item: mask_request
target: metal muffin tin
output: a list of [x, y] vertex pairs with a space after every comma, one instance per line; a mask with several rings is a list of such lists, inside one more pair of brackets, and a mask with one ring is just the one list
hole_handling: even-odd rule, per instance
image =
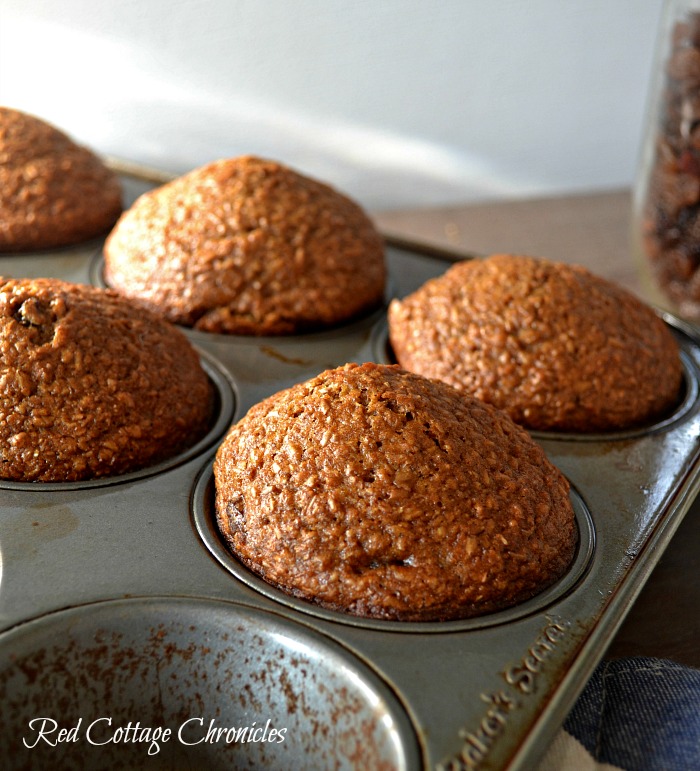
[[[700, 450], [700, 343], [692, 328], [665, 314], [682, 348], [686, 397], [671, 416], [645, 429], [604, 435], [532, 434], [571, 482], [580, 546], [572, 568], [557, 584], [521, 606], [471, 620], [440, 623], [403, 623], [361, 619], [322, 609], [284, 595], [253, 576], [227, 552], [214, 526], [212, 456], [227, 427], [263, 397], [345, 362], [389, 360], [384, 311], [350, 325], [322, 333], [282, 338], [225, 337], [186, 330], [219, 394], [219, 414], [207, 437], [185, 454], [141, 473], [83, 483], [0, 483], [0, 765], [4, 768], [115, 768], [454, 769], [530, 769], [548, 745], [697, 493]], [[102, 283], [100, 241], [72, 249], [0, 258], [0, 276], [52, 276], [83, 283]], [[392, 293], [401, 297], [448, 267], [445, 256], [389, 244], [387, 253]], [[165, 179], [145, 171], [122, 168], [127, 201]]]

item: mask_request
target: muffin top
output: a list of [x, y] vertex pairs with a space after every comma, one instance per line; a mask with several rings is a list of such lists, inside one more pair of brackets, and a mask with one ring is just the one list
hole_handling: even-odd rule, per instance
[[679, 399], [683, 376], [678, 344], [666, 324], [655, 312], [627, 291], [579, 267], [523, 256], [502, 254], [456, 264], [441, 277], [429, 281], [405, 299], [392, 301], [388, 313], [390, 341], [397, 361], [407, 369], [440, 380], [505, 410], [515, 421], [531, 429], [580, 432], [602, 432], [629, 428], [651, 422], [671, 410]]
[[75, 244], [106, 232], [114, 225], [122, 210], [122, 190], [117, 176], [89, 149], [79, 146], [61, 131], [38, 118], [7, 107], [0, 107], [0, 252], [17, 252], [53, 248]]
[[508, 606], [534, 595], [562, 575], [572, 558], [578, 536], [566, 480], [529, 436], [501, 412], [445, 385], [389, 365], [349, 365], [331, 370], [270, 397], [254, 406], [230, 431], [217, 453], [214, 469], [218, 526], [231, 551], [246, 565], [275, 587], [325, 607], [365, 617], [418, 621], [465, 618]]
[[247, 156], [210, 163], [142, 196], [122, 216], [105, 245], [105, 279], [110, 286], [156, 310], [175, 323], [214, 333], [253, 335], [289, 334], [326, 327], [347, 321], [382, 304], [385, 278], [383, 242], [369, 218], [357, 204], [326, 185], [301, 175], [277, 162]]
[[17, 481], [76, 481], [124, 473], [151, 465], [177, 453], [194, 443], [207, 431], [212, 409], [212, 388], [193, 348], [178, 330], [146, 310], [133, 307], [127, 300], [111, 292], [51, 279], [0, 279], [0, 478]]

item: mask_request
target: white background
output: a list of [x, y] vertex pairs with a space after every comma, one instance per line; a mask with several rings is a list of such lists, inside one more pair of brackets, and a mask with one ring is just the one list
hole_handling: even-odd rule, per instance
[[371, 208], [386, 209], [629, 186], [634, 178], [662, 0], [237, 0], [0, 0], [0, 103], [38, 114], [96, 150], [180, 173], [214, 159], [249, 153], [275, 158], [337, 186]]

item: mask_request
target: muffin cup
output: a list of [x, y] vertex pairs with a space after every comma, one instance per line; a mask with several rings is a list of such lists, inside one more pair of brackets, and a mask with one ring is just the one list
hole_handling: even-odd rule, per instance
[[74, 482], [18, 482], [0, 479], [0, 488], [20, 490], [35, 491], [39, 488], [43, 490], [80, 490], [133, 482], [154, 475], [161, 474], [179, 465], [186, 463], [204, 452], [219, 440], [234, 419], [237, 403], [235, 392], [235, 384], [229, 374], [208, 353], [200, 352], [200, 363], [213, 388], [214, 402], [210, 424], [206, 433], [188, 448], [158, 463], [128, 473]]
[[[404, 771], [420, 768], [419, 748], [410, 723], [399, 701], [369, 668], [324, 636], [281, 617], [241, 605], [201, 600], [157, 597], [100, 603], [46, 615], [0, 635], [0, 716], [6, 741], [0, 742], [0, 763], [5, 768], [121, 769], [126, 768], [283, 768], [392, 769]], [[52, 745], [64, 730], [63, 753]]]
[[[680, 354], [683, 373], [682, 390], [677, 403], [667, 414], [645, 424], [626, 429], [619, 429], [601, 432], [546, 431], [538, 429], [526, 429], [534, 436], [544, 439], [590, 441], [596, 442], [617, 441], [629, 438], [641, 437], [657, 431], [662, 431], [683, 421], [688, 412], [692, 410], [698, 399], [698, 374], [697, 365], [688, 353], [681, 349]], [[378, 363], [389, 364], [397, 364], [390, 342], [387, 319], [383, 318], [377, 322], [372, 331], [370, 344], [373, 357]], [[659, 310], [658, 314], [676, 334], [680, 344], [689, 337], [693, 337], [695, 333], [690, 325], [666, 312]]]
[[575, 587], [586, 571], [595, 548], [595, 529], [588, 509], [578, 493], [572, 489], [570, 496], [575, 515], [578, 534], [578, 541], [575, 554], [565, 574], [552, 584], [530, 599], [502, 610], [460, 620], [429, 622], [409, 621], [405, 622], [366, 618], [338, 611], [325, 609], [309, 601], [297, 598], [270, 584], [258, 576], [235, 557], [227, 547], [217, 525], [215, 507], [215, 489], [212, 463], [205, 467], [196, 481], [191, 502], [193, 520], [198, 533], [209, 551], [233, 576], [264, 595], [297, 611], [340, 623], [383, 631], [404, 632], [441, 633], [472, 630], [507, 623], [536, 612], [542, 612]]

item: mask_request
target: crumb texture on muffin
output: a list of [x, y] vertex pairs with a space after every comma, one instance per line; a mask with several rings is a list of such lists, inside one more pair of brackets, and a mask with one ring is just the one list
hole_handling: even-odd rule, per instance
[[59, 129], [34, 116], [6, 107], [0, 107], [0, 252], [24, 252], [72, 245], [107, 232], [115, 223], [123, 209], [121, 185], [117, 175], [91, 150], [77, 144]]
[[140, 197], [122, 216], [105, 245], [105, 277], [108, 285], [142, 302], [176, 323], [213, 333], [255, 335], [289, 334], [331, 326], [351, 319], [379, 306], [383, 302], [385, 271], [383, 242], [372, 222], [359, 205], [327, 185], [304, 176], [279, 163], [250, 156], [214, 161]]
[[51, 279], [0, 280], [0, 478], [17, 481], [78, 481], [124, 473], [146, 467], [174, 455], [196, 442], [207, 430], [211, 416], [213, 395], [211, 385], [194, 349], [177, 329], [114, 293]]
[[417, 621], [465, 618], [503, 608], [532, 596], [563, 575], [572, 558], [578, 537], [567, 481], [528, 434], [501, 412], [445, 385], [386, 364], [349, 365], [332, 370], [274, 395], [254, 406], [229, 432], [215, 459], [216, 512], [220, 531], [234, 555], [273, 586], [325, 607], [364, 617]]
[[505, 410], [515, 421], [531, 429], [580, 432], [601, 432], [626, 429], [652, 422], [672, 410], [680, 398], [683, 375], [678, 343], [664, 321], [649, 307], [626, 290], [579, 267], [526, 256], [501, 254], [456, 264], [438, 278], [429, 281], [408, 297], [391, 302], [388, 312], [389, 338], [397, 362], [407, 369], [440, 380]]

